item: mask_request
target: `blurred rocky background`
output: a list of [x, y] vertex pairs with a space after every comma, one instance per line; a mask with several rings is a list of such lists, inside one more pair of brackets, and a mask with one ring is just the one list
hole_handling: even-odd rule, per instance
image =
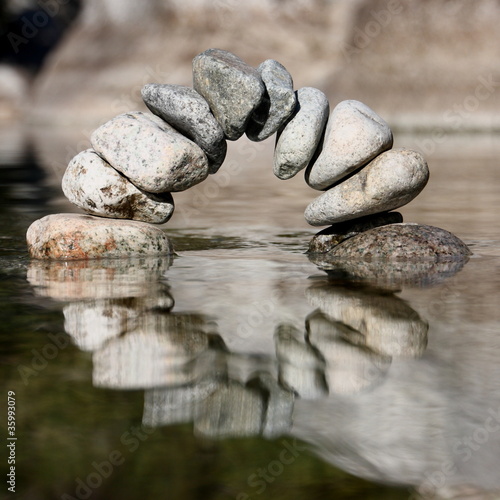
[[211, 46], [231, 50], [253, 66], [270, 57], [279, 60], [293, 75], [296, 87], [315, 86], [326, 92], [333, 105], [342, 99], [355, 98], [366, 103], [396, 127], [411, 129], [441, 126], [448, 130], [497, 129], [500, 125], [500, 46], [499, 42], [500, 4], [498, 0], [308, 0], [183, 0], [5, 0], [0, 9], [1, 50], [0, 85], [1, 118], [10, 120], [14, 117], [37, 123], [95, 125], [123, 111], [141, 108], [140, 89], [148, 81], [191, 85], [191, 59]]

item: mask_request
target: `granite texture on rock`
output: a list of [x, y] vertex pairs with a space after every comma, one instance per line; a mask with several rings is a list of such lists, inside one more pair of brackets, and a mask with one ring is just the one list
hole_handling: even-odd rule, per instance
[[226, 156], [227, 146], [223, 130], [211, 112], [208, 104], [204, 98], [192, 88], [180, 85], [166, 84], [149, 84], [144, 86], [141, 92], [143, 100], [152, 113], [158, 116], [194, 142], [205, 152], [209, 163], [209, 173], [214, 174], [222, 164]]
[[276, 132], [282, 126], [295, 110], [296, 104], [296, 97], [293, 87], [293, 79], [285, 67], [275, 60], [269, 59], [260, 64], [257, 70], [260, 74], [266, 89], [261, 103], [252, 115], [246, 130], [246, 134], [251, 141], [261, 141], [269, 137]]
[[210, 49], [198, 55], [193, 60], [193, 88], [206, 99], [214, 116], [222, 128], [227, 139], [236, 140], [243, 135], [252, 114], [260, 104], [264, 95], [265, 87], [258, 71], [230, 52], [218, 49]]
[[328, 100], [324, 93], [317, 89], [305, 86], [297, 91], [297, 105], [295, 113], [279, 132], [275, 150], [273, 172], [279, 178], [284, 180], [295, 176], [298, 172], [307, 167], [313, 158], [321, 141], [325, 126], [328, 119], [329, 107]]
[[420, 153], [410, 150], [401, 148], [387, 151], [381, 154], [361, 170], [344, 181], [330, 189], [310, 203], [306, 209], [305, 214], [306, 221], [313, 226], [327, 225], [398, 208], [408, 203], [420, 193], [428, 181], [429, 173], [427, 163]]
[[333, 225], [317, 233], [310, 241], [308, 251], [310, 253], [324, 253], [328, 252], [334, 247], [343, 241], [367, 230], [384, 225], [403, 222], [403, 216], [398, 212], [384, 212], [355, 219]]
[[130, 112], [118, 116], [102, 125], [91, 134], [91, 142], [93, 149], [113, 167], [124, 175], [135, 185], [142, 190], [152, 193], [183, 191], [203, 181], [208, 175], [208, 160], [202, 149], [165, 122], [154, 115], [149, 116], [141, 112]]
[[378, 227], [362, 233], [347, 240], [338, 245], [329, 253], [329, 257], [334, 257], [339, 259], [390, 260], [414, 260], [431, 259], [435, 260], [462, 259], [470, 256], [471, 252], [466, 244], [453, 234], [441, 228], [413, 223], [400, 223]]
[[122, 219], [130, 219], [157, 224], [168, 222], [174, 210], [174, 203], [170, 193], [153, 194], [140, 190], [104, 160], [94, 151], [90, 149], [82, 152], [75, 156], [68, 165], [62, 180], [62, 190], [69, 201], [90, 214], [104, 217]]
[[32, 223], [27, 232], [27, 239], [28, 249], [31, 257], [41, 259], [54, 259], [65, 260], [116, 257], [128, 257], [172, 254], [173, 250], [170, 240], [160, 228], [142, 222], [100, 218], [88, 215], [68, 214], [56, 214], [46, 216]]
[[391, 149], [393, 142], [392, 133], [387, 123], [370, 108], [361, 102], [354, 100], [346, 100], [338, 104], [333, 110], [328, 121], [322, 150], [315, 162], [311, 165], [306, 174], [306, 182], [315, 189], [322, 190], [327, 188], [368, 162], [384, 151]]

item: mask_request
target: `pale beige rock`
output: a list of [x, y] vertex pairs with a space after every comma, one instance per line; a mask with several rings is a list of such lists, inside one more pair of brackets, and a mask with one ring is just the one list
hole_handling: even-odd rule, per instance
[[91, 143], [94, 150], [139, 188], [147, 192], [156, 193], [183, 191], [201, 182], [208, 176], [209, 170], [207, 157], [200, 147], [155, 115], [147, 115], [141, 112], [128, 112], [120, 115], [105, 123], [91, 134]]
[[310, 203], [306, 209], [305, 214], [306, 221], [313, 226], [327, 225], [398, 208], [408, 203], [420, 193], [427, 183], [429, 176], [428, 166], [424, 158], [420, 153], [407, 149], [400, 148], [387, 151], [379, 155], [361, 170], [344, 181], [330, 189]]
[[354, 100], [346, 100], [338, 104], [333, 110], [329, 118], [322, 150], [315, 162], [311, 165], [306, 175], [306, 180], [311, 187], [320, 190], [325, 189], [376, 157], [380, 153], [391, 148], [393, 143], [392, 133], [387, 123], [370, 108], [361, 102]]
[[329, 103], [325, 94], [318, 89], [310, 87], [304, 87], [295, 92], [298, 104], [295, 112], [287, 123], [279, 131], [274, 156], [273, 172], [279, 178], [285, 180], [294, 176], [300, 171], [307, 167], [317, 151], [328, 119]]
[[63, 260], [117, 257], [124, 257], [173, 254], [173, 250], [170, 240], [161, 229], [143, 222], [101, 218], [87, 215], [69, 214], [55, 214], [46, 216], [32, 223], [27, 232], [27, 239], [28, 249], [31, 257], [41, 259], [58, 259]]
[[62, 179], [62, 190], [69, 201], [90, 214], [104, 217], [122, 219], [130, 219], [159, 224], [167, 222], [173, 214], [174, 208], [173, 198], [170, 193], [152, 194], [139, 189], [99, 156], [95, 151], [88, 149], [75, 156], [70, 162]]

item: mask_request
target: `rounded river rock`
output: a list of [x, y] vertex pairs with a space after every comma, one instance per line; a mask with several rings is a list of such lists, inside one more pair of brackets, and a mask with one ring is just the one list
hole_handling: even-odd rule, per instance
[[387, 123], [370, 108], [361, 102], [354, 100], [346, 100], [338, 104], [332, 112], [329, 118], [322, 150], [317, 159], [311, 166], [306, 175], [306, 180], [310, 187], [320, 190], [325, 189], [376, 157], [379, 154], [391, 148], [393, 143], [393, 135]]
[[204, 180], [208, 175], [208, 160], [202, 149], [193, 142], [178, 132], [173, 127], [154, 115], [149, 116], [141, 112], [128, 112], [120, 115], [102, 125], [91, 134], [91, 142], [93, 149], [113, 167], [124, 175], [137, 187], [151, 193], [160, 193], [186, 190]]
[[174, 203], [170, 193], [154, 194], [145, 192], [136, 187], [98, 155], [95, 151], [90, 149], [80, 153], [73, 158], [69, 164], [62, 179], [62, 190], [69, 201], [90, 214], [105, 217], [121, 219], [130, 219], [153, 223], [164, 223], [170, 219], [174, 210]]
[[223, 163], [227, 149], [227, 144], [224, 138], [223, 130], [211, 112], [208, 104], [202, 96], [192, 88], [179, 85], [167, 84], [148, 84], [142, 88], [142, 97], [149, 110], [192, 140], [204, 151], [208, 158], [211, 174], [215, 173]]
[[41, 259], [57, 259], [61, 260], [88, 259], [108, 257], [139, 257], [153, 255], [166, 255], [174, 252], [170, 241], [163, 231], [159, 228], [143, 222], [101, 218], [88, 215], [68, 214], [55, 214], [46, 216], [32, 223], [27, 232], [27, 239], [28, 249], [31, 257]]
[[392, 210], [407, 204], [420, 193], [427, 183], [429, 176], [429, 171], [426, 161], [420, 153], [410, 150], [401, 148], [387, 151], [379, 155], [366, 166], [358, 172], [339, 184], [333, 187], [311, 202], [306, 209], [305, 214], [306, 221], [313, 226], [329, 225], [380, 212]]
[[314, 155], [321, 140], [328, 117], [329, 109], [328, 99], [322, 91], [311, 87], [305, 87], [297, 90], [297, 107], [294, 115], [279, 132], [275, 150], [273, 171], [277, 177], [284, 180], [295, 176], [298, 172], [307, 167]]
[[210, 49], [198, 55], [193, 60], [193, 88], [206, 99], [216, 119], [221, 126], [227, 139], [236, 140], [242, 136], [253, 112], [260, 105], [265, 91], [265, 87], [258, 71], [230, 52], [218, 49]]

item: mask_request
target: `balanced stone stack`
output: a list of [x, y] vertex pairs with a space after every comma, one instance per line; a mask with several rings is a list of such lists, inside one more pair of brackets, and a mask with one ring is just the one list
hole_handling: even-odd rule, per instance
[[[244, 134], [252, 141], [262, 141], [277, 132], [273, 171], [279, 179], [289, 179], [304, 169], [306, 182], [314, 189], [325, 191], [306, 208], [305, 219], [313, 226], [331, 226], [314, 238], [309, 249], [312, 253], [330, 252], [344, 241], [375, 230], [376, 245], [382, 249], [389, 239], [376, 229], [392, 225], [391, 239], [400, 231], [417, 242], [427, 252], [437, 256], [440, 250], [429, 246], [418, 225], [401, 225], [401, 215], [390, 211], [406, 204], [419, 194], [427, 182], [429, 174], [426, 162], [420, 153], [406, 149], [392, 149], [393, 137], [389, 125], [362, 102], [351, 100], [340, 102], [331, 113], [326, 95], [318, 89], [307, 87], [294, 91], [292, 77], [280, 63], [269, 59], [254, 69], [232, 53], [218, 49], [209, 49], [193, 59], [193, 88], [166, 84], [148, 84], [142, 90], [143, 99], [152, 114], [135, 111], [119, 115], [97, 129], [91, 136], [92, 148], [78, 154], [69, 164], [62, 182], [63, 194], [88, 215], [61, 214], [48, 216], [32, 224], [26, 233], [31, 256], [38, 258], [73, 259], [172, 253], [171, 245], [162, 230], [152, 225], [166, 223], [175, 209], [172, 193], [188, 189], [216, 173], [224, 161], [227, 147], [226, 140], [236, 140]], [[447, 252], [451, 255], [465, 255], [468, 251], [460, 241], [442, 230], [431, 228], [429, 232], [449, 235], [452, 241]], [[389, 246], [383, 256], [389, 256], [394, 245]]]

